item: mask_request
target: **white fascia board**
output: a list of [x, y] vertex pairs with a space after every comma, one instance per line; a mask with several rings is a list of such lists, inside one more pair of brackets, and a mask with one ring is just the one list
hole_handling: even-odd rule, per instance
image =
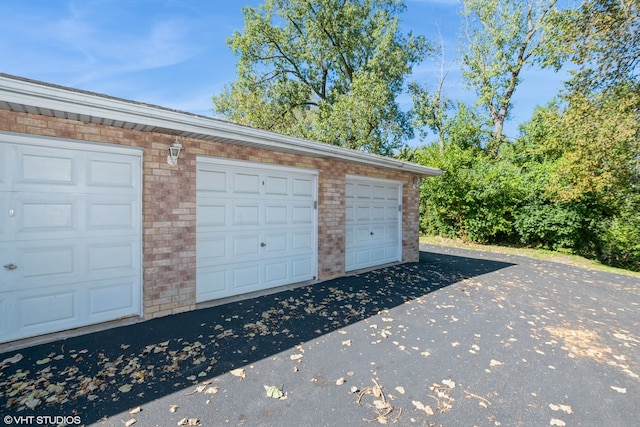
[[211, 118], [110, 97], [76, 91], [65, 88], [0, 76], [0, 100], [12, 103], [63, 112], [172, 130], [234, 140], [240, 144], [245, 143], [269, 149], [281, 150], [310, 156], [336, 159], [385, 168], [405, 171], [427, 176], [441, 175], [443, 171], [433, 168], [378, 155], [362, 152], [324, 143], [279, 134], [272, 132], [226, 122]]

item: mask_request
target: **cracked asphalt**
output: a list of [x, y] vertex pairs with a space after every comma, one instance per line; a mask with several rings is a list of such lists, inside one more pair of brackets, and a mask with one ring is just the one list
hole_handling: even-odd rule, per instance
[[[640, 414], [640, 278], [597, 271], [523, 257], [422, 244], [420, 262], [394, 266], [246, 300], [98, 332], [0, 354], [0, 415], [5, 425], [176, 426], [180, 425], [313, 426], [363, 426], [372, 424], [446, 426], [636, 426]], [[266, 395], [274, 387], [284, 395], [277, 400]]]

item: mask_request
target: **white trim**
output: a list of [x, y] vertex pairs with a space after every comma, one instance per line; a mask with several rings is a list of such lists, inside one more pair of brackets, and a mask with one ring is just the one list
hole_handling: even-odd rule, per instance
[[[144, 148], [131, 146], [126, 146], [122, 145], [70, 139], [19, 133], [0, 131], [0, 142], [10, 144], [38, 146], [60, 149], [77, 150], [95, 152], [132, 155], [142, 158]], [[142, 164], [139, 169], [142, 170]]]
[[363, 181], [380, 183], [385, 184], [403, 184], [403, 181], [391, 179], [372, 177], [364, 175], [345, 174], [346, 180], [356, 180]]
[[[317, 169], [297, 167], [285, 165], [260, 162], [254, 161], [234, 159], [210, 156], [198, 155], [196, 157], [196, 164], [200, 163], [220, 165], [223, 166], [247, 168], [248, 167], [256, 169], [271, 170], [308, 174], [318, 175], [320, 171]], [[317, 197], [317, 187], [318, 183], [316, 181], [316, 199]]]
[[247, 145], [315, 157], [341, 160], [389, 169], [405, 171], [426, 176], [436, 176], [442, 174], [441, 170], [396, 159], [295, 137], [288, 136], [222, 121], [216, 119], [105, 96], [17, 78], [6, 75], [0, 75], [0, 103], [14, 104], [24, 107], [35, 107], [42, 115], [44, 110], [50, 110], [50, 115], [79, 115], [79, 120], [95, 123], [100, 123], [102, 119], [109, 121], [121, 122], [160, 132], [168, 132], [210, 139], [215, 139], [241, 145]]

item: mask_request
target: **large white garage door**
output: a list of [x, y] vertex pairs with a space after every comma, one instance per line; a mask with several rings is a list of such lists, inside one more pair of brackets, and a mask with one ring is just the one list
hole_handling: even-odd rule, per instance
[[0, 137], [0, 342], [8, 341], [116, 319], [125, 316], [141, 314], [140, 194], [141, 174], [141, 151], [134, 149], [2, 133]]
[[201, 302], [313, 279], [317, 276], [317, 219], [316, 210], [317, 172], [302, 169], [282, 168], [271, 165], [199, 157], [197, 161], [197, 232], [196, 247], [197, 256], [196, 301]]
[[401, 184], [394, 181], [379, 180], [362, 177], [348, 176], [346, 182], [346, 227], [345, 250], [345, 270], [350, 271], [402, 260], [401, 214]]

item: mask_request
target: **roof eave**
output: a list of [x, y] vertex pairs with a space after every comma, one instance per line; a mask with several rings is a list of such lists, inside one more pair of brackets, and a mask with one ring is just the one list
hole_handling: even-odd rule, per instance
[[0, 78], [0, 102], [51, 111], [60, 115], [74, 114], [84, 118], [89, 122], [94, 122], [96, 118], [121, 123], [130, 127], [151, 128], [176, 134], [186, 134], [200, 136], [209, 139], [216, 139], [240, 145], [247, 145], [309, 156], [341, 160], [414, 173], [424, 176], [435, 176], [443, 174], [441, 170], [400, 160], [295, 137], [288, 136], [219, 120], [213, 118], [120, 99], [19, 78], [2, 74]]

